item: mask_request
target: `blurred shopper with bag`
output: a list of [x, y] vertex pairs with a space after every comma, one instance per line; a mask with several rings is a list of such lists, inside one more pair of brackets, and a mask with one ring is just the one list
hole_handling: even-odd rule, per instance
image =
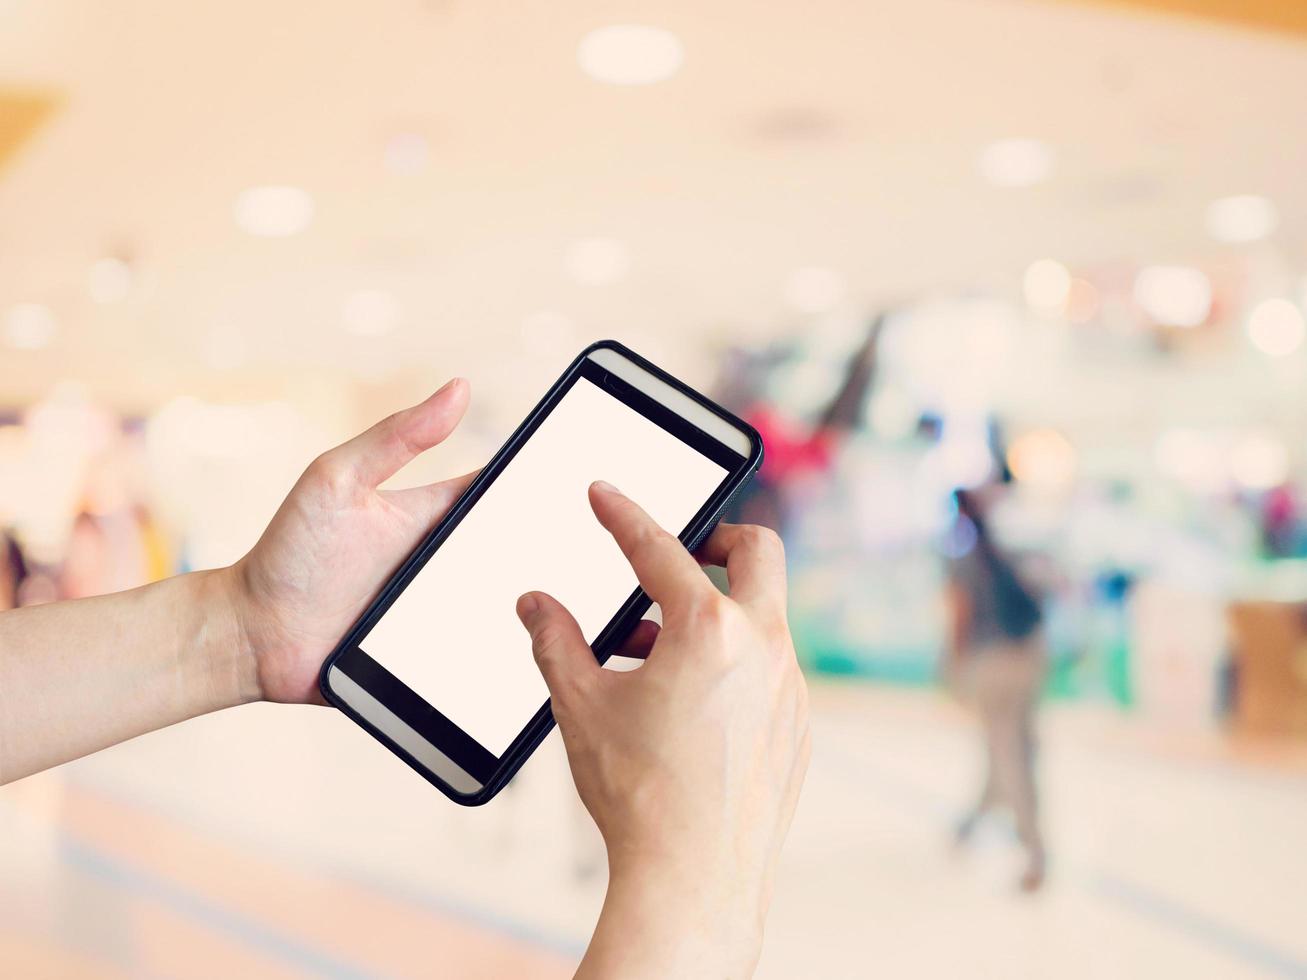
[[1039, 602], [1019, 576], [1013, 563], [996, 545], [986, 517], [1000, 488], [995, 484], [983, 489], [955, 491], [959, 541], [966, 545], [950, 567], [949, 607], [951, 633], [946, 655], [945, 676], [955, 692], [979, 714], [987, 759], [987, 770], [980, 797], [956, 829], [959, 844], [968, 841], [982, 817], [998, 805], [1007, 805], [1013, 813], [1017, 835], [1027, 854], [1027, 864], [1019, 882], [1024, 891], [1039, 889], [1044, 879], [1046, 856], [1038, 818], [1038, 798], [1034, 769], [1035, 742], [1034, 717], [1045, 672], [1046, 653]]

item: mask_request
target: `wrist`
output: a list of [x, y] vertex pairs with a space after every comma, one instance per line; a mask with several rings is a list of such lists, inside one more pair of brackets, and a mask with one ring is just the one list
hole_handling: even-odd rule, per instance
[[764, 889], [757, 882], [713, 868], [713, 861], [693, 862], [658, 860], [610, 855], [609, 887], [595, 935], [578, 977], [627, 976], [750, 977], [760, 953], [765, 906]]
[[233, 706], [259, 700], [263, 697], [258, 662], [247, 628], [251, 614], [246, 591], [242, 586], [237, 568], [233, 566], [194, 573], [190, 576], [201, 596], [197, 606], [204, 611], [201, 642], [208, 670], [207, 682], [223, 706]]

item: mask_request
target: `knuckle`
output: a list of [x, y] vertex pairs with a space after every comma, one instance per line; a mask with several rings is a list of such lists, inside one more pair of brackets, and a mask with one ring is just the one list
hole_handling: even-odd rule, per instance
[[758, 525], [749, 525], [744, 528], [743, 533], [746, 541], [759, 550], [773, 554], [783, 556], [784, 552], [783, 542], [778, 534], [771, 528]]
[[725, 629], [729, 615], [728, 600], [719, 593], [705, 589], [697, 591], [693, 603], [693, 616], [701, 628], [713, 630]]
[[705, 647], [711, 657], [721, 661], [732, 661], [741, 656], [743, 646], [738, 627], [739, 611], [729, 599], [713, 590], [708, 589], [700, 593], [692, 612], [696, 630], [705, 642]]
[[310, 462], [304, 473], [311, 478], [320, 481], [325, 481], [329, 471], [332, 467], [331, 456], [331, 451], [320, 454]]
[[314, 482], [329, 490], [336, 490], [344, 487], [348, 482], [351, 476], [351, 469], [334, 449], [320, 455], [312, 461], [306, 472]]

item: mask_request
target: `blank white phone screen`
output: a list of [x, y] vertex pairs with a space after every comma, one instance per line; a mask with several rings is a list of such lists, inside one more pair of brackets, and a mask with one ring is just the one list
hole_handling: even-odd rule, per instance
[[545, 591], [572, 611], [587, 641], [591, 643], [639, 583], [611, 536], [597, 523], [586, 494], [590, 483], [605, 479], [641, 505], [656, 522], [673, 533], [680, 533], [727, 475], [727, 470], [582, 376], [570, 389], [360, 644], [360, 648], [497, 757], [501, 755], [549, 696], [532, 657], [529, 638], [515, 615], [516, 599], [527, 591]]

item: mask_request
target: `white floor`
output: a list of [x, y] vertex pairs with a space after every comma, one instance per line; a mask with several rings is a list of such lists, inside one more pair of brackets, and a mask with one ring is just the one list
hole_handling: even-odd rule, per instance
[[[556, 736], [504, 797], [479, 811], [455, 808], [342, 719], [325, 709], [254, 706], [143, 739], [0, 792], [0, 975], [99, 976], [214, 976], [221, 956], [257, 975], [337, 977], [448, 974], [430, 967], [459, 945], [470, 964], [489, 941], [516, 950], [515, 971], [564, 976], [582, 948], [601, 899], [603, 870], [595, 835], [570, 788]], [[966, 855], [949, 848], [949, 826], [980, 778], [967, 720], [933, 693], [887, 691], [862, 685], [814, 685], [816, 752], [784, 863], [759, 975], [766, 977], [1307, 977], [1307, 767], [1297, 746], [1235, 747], [1211, 735], [1164, 732], [1104, 709], [1060, 707], [1046, 711], [1041, 759], [1053, 870], [1044, 893], [1030, 897], [1014, 893], [1018, 856], [1003, 825], [987, 828]], [[327, 933], [317, 926], [336, 903], [350, 907]], [[316, 893], [313, 921], [289, 908]], [[371, 945], [343, 935], [351, 924], [377, 938]], [[208, 960], [189, 954], [201, 940], [212, 944]]]

